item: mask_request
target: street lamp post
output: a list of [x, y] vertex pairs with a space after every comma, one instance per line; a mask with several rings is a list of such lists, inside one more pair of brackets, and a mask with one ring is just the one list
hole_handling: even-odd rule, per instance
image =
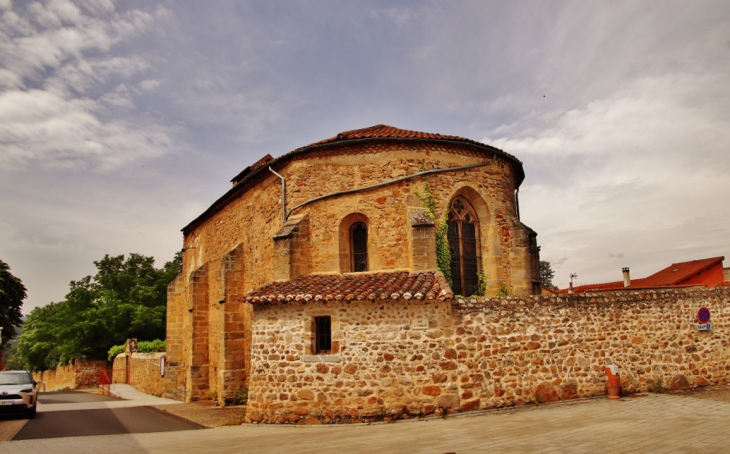
[[[4, 350], [0, 349], [0, 371], [4, 371], [5, 370], [4, 361]], [[0, 347], [2, 347], [2, 333], [3, 327], [0, 326]]]

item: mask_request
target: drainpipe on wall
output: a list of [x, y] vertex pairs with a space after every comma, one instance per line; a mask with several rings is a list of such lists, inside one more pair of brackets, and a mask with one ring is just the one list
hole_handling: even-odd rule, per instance
[[274, 171], [270, 166], [269, 168], [270, 172], [282, 180], [282, 195], [281, 197], [282, 199], [282, 228], [286, 222], [286, 181], [283, 176]]
[[630, 274], [630, 269], [629, 267], [625, 267], [623, 268], [622, 269], [623, 275], [624, 287], [628, 287], [631, 285]]

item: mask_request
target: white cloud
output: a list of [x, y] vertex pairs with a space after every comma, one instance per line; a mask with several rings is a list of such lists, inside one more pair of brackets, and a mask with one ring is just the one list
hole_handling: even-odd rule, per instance
[[[173, 147], [173, 140], [164, 127], [131, 122], [121, 119], [112, 119], [103, 121], [94, 114], [98, 107], [97, 103], [88, 99], [68, 99], [53, 92], [37, 90], [7, 92], [0, 94], [0, 138], [4, 151], [0, 158], [0, 167], [17, 169], [33, 164], [51, 168], [114, 170], [139, 160], [161, 156]], [[108, 93], [102, 101], [126, 107], [123, 89], [121, 94]]]
[[155, 22], [166, 15], [166, 10], [117, 12], [106, 3], [96, 7], [85, 5], [83, 10], [67, 0], [52, 0], [45, 3], [33, 2], [25, 9], [5, 10], [0, 28], [0, 86], [5, 90], [0, 93], [0, 145], [4, 148], [0, 160], [0, 168], [17, 169], [33, 165], [52, 168], [83, 169], [110, 171], [141, 160], [158, 157], [170, 151], [175, 143], [168, 128], [135, 111], [135, 95], [156, 88], [152, 82], [133, 80], [148, 69], [149, 64], [139, 55], [126, 56], [107, 52], [114, 46], [129, 38], [151, 30]]
[[566, 285], [568, 273], [578, 271], [583, 283], [619, 279], [620, 275], [606, 277], [605, 271], [634, 263], [639, 265], [637, 277], [669, 265], [660, 260], [679, 261], [726, 254], [720, 247], [726, 245], [728, 204], [718, 203], [720, 194], [730, 194], [730, 156], [727, 152], [730, 142], [730, 113], [727, 109], [730, 87], [722, 82], [730, 72], [724, 67], [714, 71], [688, 72], [638, 78], [626, 84], [612, 96], [595, 100], [582, 107], [565, 112], [551, 125], [535, 134], [522, 134], [514, 125], [507, 128], [513, 137], [493, 140], [489, 143], [521, 157], [530, 172], [521, 193], [523, 219], [540, 233], [544, 259], [570, 257], [559, 269], [561, 287]]
[[422, 22], [428, 18], [429, 14], [428, 10], [421, 5], [417, 8], [413, 8], [392, 6], [370, 10], [370, 17], [377, 19], [385, 19], [393, 23], [399, 27], [404, 27], [413, 24], [414, 22], [418, 23]]
[[139, 88], [143, 91], [150, 91], [154, 90], [159, 87], [162, 83], [158, 80], [154, 79], [148, 79], [141, 82], [140, 81]]

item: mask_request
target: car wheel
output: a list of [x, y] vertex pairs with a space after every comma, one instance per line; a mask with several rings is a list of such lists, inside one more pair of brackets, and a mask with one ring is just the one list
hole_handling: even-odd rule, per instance
[[32, 419], [36, 417], [37, 406], [36, 408], [35, 404], [33, 407], [28, 410], [27, 411], [26, 415], [28, 419]]

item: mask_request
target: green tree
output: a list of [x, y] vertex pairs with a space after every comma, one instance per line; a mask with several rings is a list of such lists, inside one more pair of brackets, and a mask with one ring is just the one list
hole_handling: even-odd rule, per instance
[[554, 289], [558, 290], [558, 287], [553, 284], [552, 280], [554, 277], [554, 272], [550, 264], [550, 262], [546, 261], [539, 261], [540, 279], [543, 286]]
[[4, 348], [4, 340], [8, 340], [14, 338], [16, 334], [16, 327], [22, 324], [22, 316], [21, 309], [23, 302], [27, 295], [26, 289], [21, 280], [10, 273], [10, 268], [4, 261], [0, 260], [0, 327], [2, 327], [0, 342], [0, 350]]
[[136, 254], [113, 256], [107, 255], [95, 263], [97, 274], [70, 283], [70, 290], [64, 301], [34, 310], [28, 317], [18, 349], [19, 353], [30, 369], [37, 370], [51, 368], [77, 358], [106, 359], [111, 346], [122, 343], [128, 338], [143, 340], [165, 339], [166, 311], [166, 287], [181, 270], [179, 252], [174, 261], [168, 262], [160, 269], [154, 268], [154, 258]]
[[22, 334], [23, 327], [22, 322], [20, 326], [16, 326], [16, 338], [7, 340], [4, 346], [4, 362], [6, 370], [23, 370], [27, 369], [17, 352], [18, 336]]
[[51, 303], [51, 304], [33, 309], [26, 319], [18, 344], [18, 354], [29, 370], [34, 371], [50, 369], [56, 366], [59, 361], [59, 337], [56, 329], [58, 324], [56, 315], [62, 303]]

